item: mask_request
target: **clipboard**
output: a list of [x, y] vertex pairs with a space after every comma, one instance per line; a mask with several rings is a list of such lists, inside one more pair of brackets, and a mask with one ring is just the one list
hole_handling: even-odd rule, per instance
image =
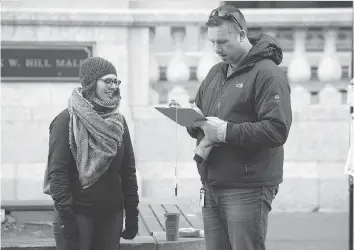
[[[197, 120], [206, 120], [206, 118], [202, 115], [192, 108], [172, 107], [155, 107], [156, 111], [157, 110], [181, 126], [186, 127], [192, 127]], [[177, 116], [176, 115], [176, 110], [177, 112]], [[176, 116], [177, 120], [176, 122]]]

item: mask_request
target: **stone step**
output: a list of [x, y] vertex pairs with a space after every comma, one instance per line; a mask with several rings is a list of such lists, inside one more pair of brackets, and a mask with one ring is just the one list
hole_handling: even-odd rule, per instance
[[[132, 249], [137, 250], [178, 250], [182, 249], [189, 250], [205, 250], [204, 238], [179, 238], [178, 241], [170, 242], [165, 240], [165, 235], [161, 234], [158, 234], [154, 236], [138, 236], [132, 240], [121, 240], [121, 250], [128, 250]], [[17, 238], [15, 239], [2, 239], [1, 249], [8, 250], [21, 250], [25, 249], [48, 250], [56, 250], [54, 239], [50, 238], [34, 239], [29, 239]]]

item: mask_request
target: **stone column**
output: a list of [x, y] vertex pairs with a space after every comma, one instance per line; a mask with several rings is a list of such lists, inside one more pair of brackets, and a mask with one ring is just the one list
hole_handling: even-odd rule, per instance
[[305, 47], [306, 35], [306, 29], [299, 28], [295, 30], [294, 35], [294, 47], [293, 58], [289, 64], [287, 73], [289, 81], [292, 86], [292, 104], [295, 109], [308, 105], [310, 102], [310, 97], [308, 91], [303, 87], [308, 85], [311, 77], [311, 67], [307, 56]]
[[149, 106], [149, 70], [150, 48], [149, 38], [150, 34], [149, 27], [129, 27], [128, 44], [128, 66], [129, 86], [128, 95], [129, 99], [128, 102], [131, 107], [142, 106]]
[[336, 44], [337, 36], [338, 32], [336, 28], [329, 28], [324, 30], [325, 44], [324, 50], [323, 57], [318, 67], [317, 75], [320, 81], [325, 85], [324, 89], [320, 92], [320, 100], [321, 104], [334, 105], [341, 105], [341, 95], [339, 91], [346, 88], [346, 86], [340, 86], [340, 82], [342, 75], [342, 67], [338, 58], [336, 54]]
[[201, 56], [197, 66], [197, 78], [200, 83], [202, 82], [211, 68], [212, 67], [220, 61], [213, 51], [210, 40], [208, 42], [207, 35], [207, 28], [203, 26], [200, 29], [200, 41], [202, 45]]
[[185, 27], [171, 27], [171, 34], [174, 45], [174, 49], [171, 60], [168, 64], [166, 74], [169, 84], [173, 84], [173, 88], [169, 90], [168, 99], [169, 103], [173, 98], [182, 105], [186, 105], [189, 101], [189, 96], [187, 92], [181, 85], [189, 80], [189, 68], [186, 62], [183, 49], [182, 47], [185, 36]]
[[159, 67], [155, 54], [153, 50], [153, 43], [155, 36], [156, 32], [156, 28], [152, 26], [149, 30], [150, 37], [149, 42], [150, 40], [149, 55], [149, 88], [150, 92], [149, 93], [149, 104], [151, 105], [155, 105], [159, 104], [159, 93], [151, 87], [152, 85], [157, 83], [159, 79]]

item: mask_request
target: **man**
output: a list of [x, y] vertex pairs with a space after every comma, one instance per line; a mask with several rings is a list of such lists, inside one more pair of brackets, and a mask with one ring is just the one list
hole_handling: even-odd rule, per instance
[[205, 232], [206, 250], [222, 250], [226, 249], [241, 250], [258, 250], [265, 249], [268, 215], [271, 210], [271, 204], [277, 193], [279, 184], [283, 181], [283, 170], [284, 152], [283, 145], [287, 139], [292, 120], [292, 113], [290, 101], [290, 86], [283, 72], [279, 66], [282, 60], [282, 51], [277, 41], [270, 36], [263, 34], [248, 38], [245, 18], [237, 8], [225, 5], [212, 11], [206, 24], [208, 28], [208, 38], [211, 42], [217, 55], [223, 60], [219, 63], [213, 66], [200, 86], [195, 99], [195, 104], [208, 119], [204, 121], [197, 121], [194, 127], [187, 128], [188, 134], [197, 139], [196, 158], [199, 173], [203, 184], [201, 191], [201, 202]]

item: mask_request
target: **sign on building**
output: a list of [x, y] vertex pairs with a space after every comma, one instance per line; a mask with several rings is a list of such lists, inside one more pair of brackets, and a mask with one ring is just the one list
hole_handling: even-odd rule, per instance
[[58, 45], [24, 44], [2, 44], [1, 49], [1, 82], [12, 81], [78, 81], [80, 64], [83, 60], [92, 55], [92, 45], [75, 45], [71, 46], [65, 45]]

